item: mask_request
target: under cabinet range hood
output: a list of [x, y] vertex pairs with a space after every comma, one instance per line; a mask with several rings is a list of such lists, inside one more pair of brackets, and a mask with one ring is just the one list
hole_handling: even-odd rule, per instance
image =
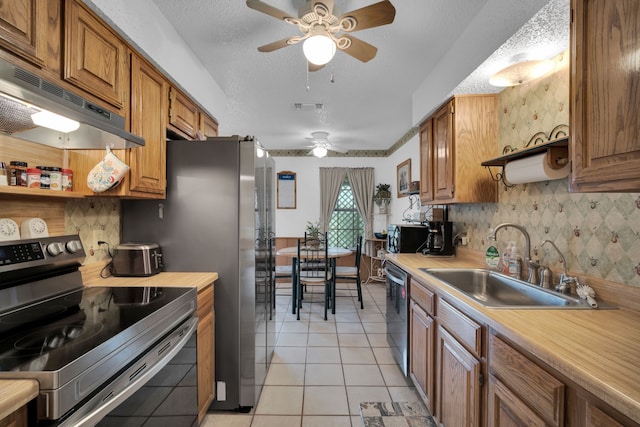
[[[144, 139], [124, 130], [125, 121], [124, 117], [107, 110], [85, 99], [4, 60], [0, 59], [0, 133], [25, 140], [63, 149], [104, 149], [108, 147], [118, 149], [144, 146]], [[40, 121], [50, 118], [50, 124]]]

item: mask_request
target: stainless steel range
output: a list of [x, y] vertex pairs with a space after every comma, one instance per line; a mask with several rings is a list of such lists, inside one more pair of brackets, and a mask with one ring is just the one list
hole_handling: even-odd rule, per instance
[[[154, 417], [170, 417], [172, 426], [191, 426], [197, 418], [197, 389], [195, 351], [196, 305], [196, 290], [192, 288], [164, 288], [108, 287], [84, 288], [78, 267], [86, 256], [78, 236], [59, 237], [0, 242], [0, 379], [35, 379], [39, 382], [38, 419], [41, 425], [80, 426], [106, 425], [108, 419], [114, 418], [119, 425], [125, 425], [125, 417], [145, 418], [154, 426]], [[173, 365], [179, 365], [180, 376], [174, 385], [158, 376]]]

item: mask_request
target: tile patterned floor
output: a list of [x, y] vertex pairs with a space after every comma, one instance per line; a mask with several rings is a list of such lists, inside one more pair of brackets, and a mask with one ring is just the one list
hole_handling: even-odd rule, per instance
[[[410, 381], [403, 376], [393, 357], [386, 341], [386, 327], [384, 315], [386, 296], [384, 284], [374, 283], [363, 285], [364, 310], [360, 310], [354, 289], [337, 291], [336, 315], [329, 314], [329, 319], [324, 321], [321, 295], [306, 295], [299, 322], [290, 312], [290, 297], [286, 295], [277, 295], [276, 331], [278, 335], [272, 363], [257, 406], [248, 414], [238, 414], [230, 412], [215, 412], [207, 414], [202, 427], [318, 427], [322, 426], [351, 427], [362, 426], [360, 411], [360, 402], [416, 402], [420, 399]], [[339, 288], [344, 288], [348, 284], [339, 284]]]

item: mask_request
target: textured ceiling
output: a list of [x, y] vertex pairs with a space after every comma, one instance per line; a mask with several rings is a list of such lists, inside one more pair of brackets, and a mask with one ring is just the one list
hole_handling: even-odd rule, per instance
[[[473, 21], [485, 5], [497, 0], [392, 0], [397, 11], [394, 24], [361, 31], [353, 35], [379, 48], [377, 56], [369, 63], [362, 63], [340, 51], [324, 69], [314, 73], [307, 73], [301, 44], [289, 46], [271, 53], [257, 52], [257, 46], [297, 34], [297, 28], [247, 7], [244, 0], [152, 0], [187, 43], [226, 94], [229, 108], [221, 125], [223, 134], [255, 134], [268, 149], [292, 150], [304, 148], [312, 131], [327, 131], [330, 141], [346, 148], [357, 150], [387, 150], [417, 124], [412, 122], [412, 95], [453, 45], [462, 31]], [[552, 0], [543, 10], [542, 17], [536, 17], [494, 54], [496, 58], [483, 64], [452, 93], [482, 93], [497, 91], [486, 83], [487, 73], [495, 68], [494, 62], [504, 61], [528, 47], [554, 45], [547, 55], [551, 57], [568, 46], [568, 0]], [[301, 0], [265, 0], [270, 4], [296, 16]], [[343, 12], [366, 6], [376, 0], [336, 0], [336, 6]], [[509, 0], [503, 9], [504, 19], [508, 19], [522, 0]], [[293, 108], [294, 103], [324, 104], [324, 108], [298, 111]]]

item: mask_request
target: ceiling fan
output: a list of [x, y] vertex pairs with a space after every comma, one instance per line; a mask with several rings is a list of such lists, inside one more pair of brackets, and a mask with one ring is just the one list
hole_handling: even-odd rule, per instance
[[299, 11], [297, 18], [260, 0], [246, 0], [247, 6], [253, 9], [274, 17], [293, 25], [297, 25], [302, 35], [285, 38], [259, 47], [260, 52], [271, 52], [284, 47], [304, 41], [303, 50], [309, 63], [309, 71], [317, 71], [330, 61], [335, 53], [336, 48], [363, 62], [367, 62], [376, 56], [377, 48], [372, 45], [350, 35], [349, 33], [392, 23], [395, 17], [395, 8], [388, 0], [384, 0], [374, 4], [340, 15], [335, 13], [334, 0], [309, 0]]
[[308, 153], [320, 158], [326, 156], [329, 150], [334, 151], [340, 153], [345, 153], [349, 150], [339, 145], [329, 142], [328, 137], [329, 133], [321, 131], [311, 132], [312, 138], [307, 137], [306, 139], [313, 144], [306, 147], [313, 149]]

